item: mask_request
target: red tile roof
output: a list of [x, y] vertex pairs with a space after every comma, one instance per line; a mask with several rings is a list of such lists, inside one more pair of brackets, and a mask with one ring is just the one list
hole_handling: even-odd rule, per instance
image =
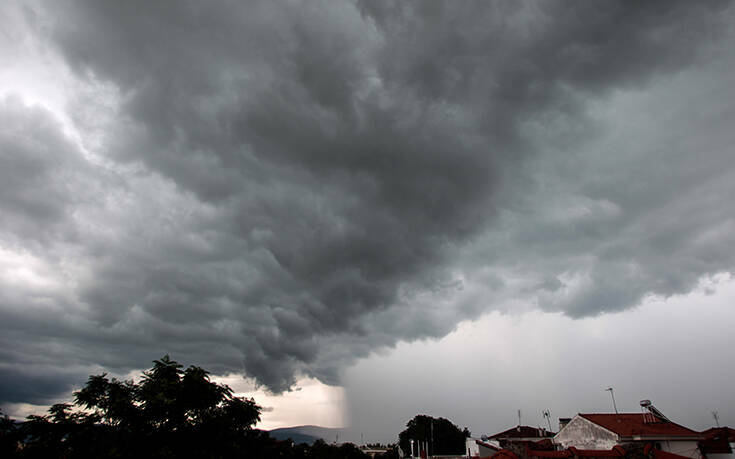
[[713, 427], [709, 429], [705, 430], [701, 432], [706, 438], [718, 438], [726, 435], [729, 442], [735, 442], [735, 429], [730, 428], [725, 426], [726, 427]]
[[528, 426], [518, 426], [506, 430], [489, 437], [490, 439], [511, 438], [536, 438], [553, 437], [554, 433], [547, 430]]
[[596, 450], [578, 449], [575, 447], [569, 447], [568, 449], [573, 453], [575, 457], [622, 457], [626, 455], [626, 451], [621, 445], [615, 445], [612, 449], [608, 450]]
[[551, 438], [547, 438], [534, 442], [527, 442], [529, 448], [536, 450], [552, 451], [556, 450], [556, 445]]
[[533, 450], [529, 449], [527, 454], [531, 457], [546, 458], [569, 458], [573, 457], [580, 458], [616, 457], [623, 457], [626, 453], [625, 449], [618, 445], [609, 450], [584, 450], [573, 447], [560, 451]]
[[665, 421], [655, 418], [655, 422], [645, 422], [653, 417], [652, 415], [640, 413], [626, 413], [624, 414], [579, 414], [579, 415], [596, 424], [623, 437], [631, 437], [635, 436], [650, 437], [687, 437], [700, 438], [701, 434], [673, 422]]
[[503, 449], [491, 456], [490, 455], [491, 459], [519, 459], [517, 454], [511, 451], [506, 449]]
[[720, 440], [706, 440], [698, 442], [698, 445], [701, 451], [705, 454], [732, 454], [733, 450], [729, 442]]
[[529, 450], [527, 454], [531, 457], [548, 458], [568, 458], [573, 456], [572, 452], [568, 450], [556, 451], [551, 451]]
[[730, 443], [735, 441], [735, 430], [727, 427], [723, 427], [719, 428], [711, 428], [704, 431], [702, 433], [705, 437], [699, 444], [700, 450], [706, 454], [732, 454], [733, 450]]

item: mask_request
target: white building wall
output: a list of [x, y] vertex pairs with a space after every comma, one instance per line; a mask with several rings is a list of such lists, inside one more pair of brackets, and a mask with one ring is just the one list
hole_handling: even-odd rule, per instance
[[661, 450], [668, 452], [695, 459], [701, 459], [702, 455], [699, 449], [696, 441], [661, 441], [656, 443], [661, 445]]
[[662, 450], [668, 452], [688, 457], [697, 458], [701, 457], [698, 447], [697, 442], [693, 441], [665, 441], [659, 442]]
[[604, 428], [593, 423], [582, 417], [577, 415], [562, 429], [556, 435], [553, 439], [554, 443], [560, 444], [564, 449], [572, 446], [579, 449], [608, 450], [614, 447], [618, 442], [618, 436]]
[[479, 457], [479, 447], [476, 443], [477, 439], [469, 437], [467, 438], [466, 439], [466, 448], [465, 448], [469, 457]]
[[731, 448], [733, 451], [733, 453], [725, 454], [709, 454], [707, 455], [707, 459], [735, 459], [735, 443], [730, 443]]
[[495, 447], [497, 449], [494, 449], [478, 444], [479, 439], [471, 438], [467, 438], [465, 448], [466, 452], [469, 457], [489, 457], [496, 453], [497, 451], [501, 449], [500, 444], [491, 440], [481, 442]]

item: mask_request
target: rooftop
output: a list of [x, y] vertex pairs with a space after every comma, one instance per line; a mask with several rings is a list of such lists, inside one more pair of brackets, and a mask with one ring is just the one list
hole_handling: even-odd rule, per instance
[[489, 437], [490, 439], [513, 438], [546, 438], [553, 437], [554, 433], [547, 430], [529, 426], [517, 426], [493, 435]]
[[691, 437], [700, 438], [701, 434], [678, 424], [655, 417], [648, 413], [595, 414], [584, 414], [580, 413], [579, 415], [596, 424], [623, 437], [639, 436], [670, 437]]
[[725, 426], [726, 427], [713, 427], [709, 429], [705, 430], [701, 432], [705, 437], [710, 438], [715, 438], [726, 437], [729, 442], [735, 442], [735, 429], [730, 428]]

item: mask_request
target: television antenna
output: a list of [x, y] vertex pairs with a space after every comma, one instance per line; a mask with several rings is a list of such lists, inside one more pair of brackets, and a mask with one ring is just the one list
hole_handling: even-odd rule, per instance
[[543, 412], [542, 410], [542, 415], [545, 419], [546, 418], [549, 428], [549, 432], [553, 431], [552, 430], [550, 420], [550, 414], [549, 410], [544, 410]]
[[613, 387], [609, 387], [604, 391], [609, 391], [611, 395], [614, 408], [616, 414], [618, 414], [618, 410], [617, 409], [613, 391]]

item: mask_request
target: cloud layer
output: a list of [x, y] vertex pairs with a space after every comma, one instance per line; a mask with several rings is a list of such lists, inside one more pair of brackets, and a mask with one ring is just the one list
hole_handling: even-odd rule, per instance
[[[75, 83], [67, 92], [65, 116], [74, 136], [53, 113], [8, 95], [0, 105], [0, 328], [1, 401], [38, 401], [56, 393], [38, 374], [62, 376], [99, 367], [125, 372], [165, 353], [223, 373], [240, 370], [276, 392], [288, 389], [300, 374], [337, 384], [340, 370], [360, 357], [398, 341], [443, 336], [464, 320], [517, 302], [578, 317], [633, 307], [645, 296], [685, 293], [702, 277], [733, 269], [733, 168], [731, 158], [733, 106], [722, 94], [731, 90], [732, 9], [724, 2], [607, 3], [601, 6], [580, 2], [417, 3], [200, 3], [41, 2], [17, 10], [45, 51], [59, 56]], [[19, 380], [38, 392], [15, 392]]]

